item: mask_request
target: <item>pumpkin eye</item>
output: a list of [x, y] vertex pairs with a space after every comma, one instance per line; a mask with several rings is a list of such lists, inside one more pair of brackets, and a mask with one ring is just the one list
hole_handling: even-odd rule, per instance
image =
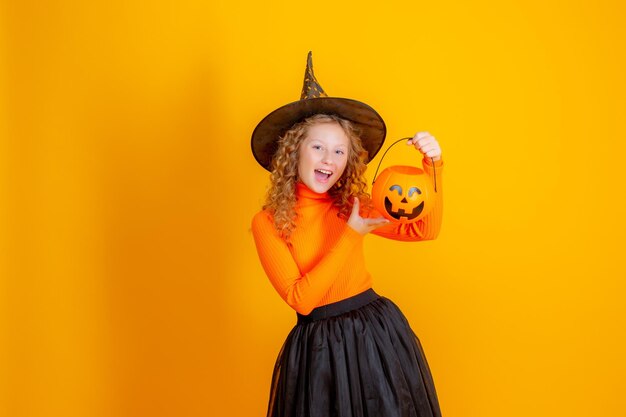
[[421, 194], [421, 191], [416, 187], [411, 187], [408, 192], [408, 197], [411, 197], [416, 191], [419, 194]]
[[398, 185], [394, 185], [390, 187], [389, 190], [392, 191], [396, 190], [400, 196], [401, 194], [402, 196], [402, 188]]

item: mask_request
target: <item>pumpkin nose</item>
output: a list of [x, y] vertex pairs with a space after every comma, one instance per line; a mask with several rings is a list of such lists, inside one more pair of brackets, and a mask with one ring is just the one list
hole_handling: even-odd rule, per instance
[[405, 199], [404, 197], [401, 201], [401, 203], [407, 203], [406, 197]]

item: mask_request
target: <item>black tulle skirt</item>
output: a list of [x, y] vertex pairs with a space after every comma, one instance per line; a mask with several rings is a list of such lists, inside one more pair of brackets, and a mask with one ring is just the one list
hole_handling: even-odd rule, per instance
[[370, 289], [353, 297], [315, 309], [308, 316], [298, 315], [298, 322], [289, 334], [278, 356], [272, 378], [267, 417], [432, 417], [441, 415], [432, 376], [420, 343], [404, 315], [393, 302]]

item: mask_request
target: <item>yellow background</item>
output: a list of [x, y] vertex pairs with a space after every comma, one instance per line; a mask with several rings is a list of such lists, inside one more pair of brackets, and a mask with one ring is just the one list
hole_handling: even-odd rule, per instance
[[[260, 207], [269, 176], [252, 159], [248, 140], [257, 122], [272, 110], [299, 97], [307, 51], [313, 50], [316, 75], [328, 94], [359, 99], [377, 108], [387, 123], [389, 140], [428, 130], [440, 141], [443, 150], [445, 203], [443, 228], [437, 241], [409, 244], [367, 236], [366, 255], [377, 291], [398, 303], [423, 343], [435, 380], [444, 416], [624, 416], [625, 335], [624, 194], [626, 87], [624, 8], [620, 1], [478, 1], [474, 2], [358, 1], [274, 2], [180, 1], [37, 2], [8, 0], [0, 8], [0, 382], [0, 416], [265, 416], [270, 377], [276, 355], [296, 316], [279, 298], [260, 268], [249, 227], [251, 217]], [[384, 165], [418, 161], [416, 152], [394, 147]]]

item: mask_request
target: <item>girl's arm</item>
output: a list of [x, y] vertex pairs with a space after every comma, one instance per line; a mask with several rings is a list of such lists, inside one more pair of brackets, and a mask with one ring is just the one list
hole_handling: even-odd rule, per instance
[[294, 260], [287, 244], [277, 233], [270, 216], [265, 212], [259, 212], [254, 217], [252, 223], [252, 230], [258, 254], [262, 265], [273, 286], [283, 299], [289, 305], [300, 314], [307, 315], [318, 305], [320, 300], [324, 297], [335, 280], [337, 275], [352, 251], [356, 249], [363, 236], [347, 225], [335, 244], [311, 270], [303, 274]]

